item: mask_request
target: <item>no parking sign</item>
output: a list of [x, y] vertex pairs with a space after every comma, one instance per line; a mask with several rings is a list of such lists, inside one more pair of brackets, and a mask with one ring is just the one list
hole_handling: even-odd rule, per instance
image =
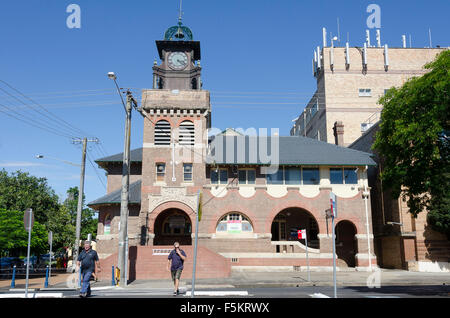
[[298, 239], [306, 239], [306, 229], [302, 229], [304, 230], [298, 230]]

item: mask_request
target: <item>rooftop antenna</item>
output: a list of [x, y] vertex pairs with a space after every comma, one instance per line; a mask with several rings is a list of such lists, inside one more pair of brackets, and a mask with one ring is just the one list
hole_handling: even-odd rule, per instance
[[429, 28], [429, 38], [430, 48], [432, 48], [432, 41], [431, 32], [431, 28]]
[[337, 25], [338, 37], [338, 41], [340, 44], [340, 29], [339, 16], [337, 19]]

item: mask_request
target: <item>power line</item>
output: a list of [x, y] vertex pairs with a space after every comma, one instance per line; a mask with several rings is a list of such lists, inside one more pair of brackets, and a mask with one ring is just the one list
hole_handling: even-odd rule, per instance
[[[11, 89], [19, 94], [24, 98], [28, 100], [37, 106], [49, 115], [49, 116], [46, 115], [41, 112], [30, 106], [27, 106], [30, 108], [49, 119], [55, 121], [62, 127], [66, 127], [65, 129], [69, 131], [81, 133], [81, 135], [91, 135], [86, 133], [80, 129], [77, 128], [63, 119], [57, 116], [50, 112], [44, 107], [32, 99], [25, 95], [17, 89], [12, 86], [6, 82], [0, 79], [0, 82], [4, 83], [7, 86]], [[0, 89], [4, 92], [5, 92], [10, 96], [22, 103], [22, 104], [26, 105], [28, 105], [13, 95], [1, 88]]]
[[[20, 118], [15, 116], [10, 113], [0, 109], [0, 111], [8, 116], [13, 118], [19, 121], [25, 122], [27, 124], [42, 130], [44, 130], [50, 133], [67, 138], [73, 138], [73, 136], [65, 134], [62, 133], [57, 131], [51, 130], [51, 128], [46, 128], [38, 125], [33, 122], [34, 121], [28, 122], [30, 121], [26, 118]], [[0, 106], [4, 107], [13, 112], [15, 112], [5, 106], [1, 104], [0, 105]]]
[[89, 154], [89, 152], [86, 152], [88, 160], [89, 161], [97, 176], [99, 180], [102, 184], [106, 191], [107, 188], [100, 176], [98, 172], [93, 163]]

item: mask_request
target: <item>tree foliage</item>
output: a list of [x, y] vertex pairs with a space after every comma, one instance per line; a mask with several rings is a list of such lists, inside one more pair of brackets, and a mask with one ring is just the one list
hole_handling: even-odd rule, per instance
[[[15, 253], [22, 252], [22, 248], [27, 246], [27, 236], [23, 224], [23, 212], [28, 208], [32, 207], [35, 218], [35, 226], [32, 233], [32, 247], [36, 253], [48, 250], [48, 232], [53, 231], [53, 251], [63, 247], [73, 246], [75, 239], [75, 234], [78, 194], [78, 187], [70, 188], [67, 192], [68, 198], [61, 204], [53, 189], [49, 187], [45, 178], [38, 178], [20, 171], [9, 174], [4, 170], [0, 170], [0, 250], [11, 250]], [[86, 238], [89, 232], [95, 240], [97, 225], [97, 220], [92, 209], [86, 208], [82, 210], [81, 239]]]
[[[96, 235], [97, 227], [97, 220], [95, 217], [95, 211], [89, 208], [83, 208], [81, 216], [81, 231], [80, 235], [81, 239], [87, 239], [88, 234], [92, 234], [92, 239], [95, 239]], [[68, 197], [63, 204], [65, 209], [67, 209], [71, 219], [71, 224], [76, 228], [76, 221], [78, 201], [79, 192], [78, 187], [71, 187], [67, 192]], [[83, 205], [84, 207], [85, 197], [83, 194]]]
[[428, 219], [433, 227], [438, 231], [449, 234], [450, 220], [450, 205], [449, 182], [450, 174], [448, 133], [450, 126], [450, 50], [445, 50], [435, 60], [424, 67], [430, 71], [421, 77], [415, 77], [409, 80], [401, 88], [391, 88], [379, 101], [383, 106], [380, 125], [373, 148], [381, 155], [383, 166], [382, 179], [384, 184], [391, 189], [397, 199], [400, 195], [406, 199], [411, 213], [415, 216], [426, 208], [429, 212]]
[[17, 211], [24, 211], [28, 208], [32, 208], [35, 216], [35, 220], [42, 224], [47, 224], [49, 217], [59, 210], [58, 196], [55, 194], [54, 190], [49, 187], [45, 178], [39, 178], [32, 176], [28, 173], [19, 171], [9, 174], [4, 169], [0, 171], [0, 208]]
[[[20, 211], [11, 211], [0, 208], [0, 252], [9, 251], [11, 255], [24, 255], [27, 249], [28, 243], [28, 232], [25, 230], [23, 220], [24, 212]], [[35, 221], [32, 230], [30, 248], [31, 252], [39, 254], [48, 250], [48, 234], [44, 226], [37, 221]]]

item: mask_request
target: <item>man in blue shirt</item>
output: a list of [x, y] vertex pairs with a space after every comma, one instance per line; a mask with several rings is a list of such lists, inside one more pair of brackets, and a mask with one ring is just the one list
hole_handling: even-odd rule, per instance
[[174, 283], [174, 289], [175, 287], [173, 294], [174, 296], [179, 294], [179, 290], [178, 288], [181, 275], [183, 268], [184, 261], [186, 260], [186, 253], [182, 250], [181, 250], [178, 242], [174, 242], [174, 250], [172, 250], [168, 257], [167, 271], [170, 268], [172, 279]]
[[85, 241], [84, 250], [80, 254], [77, 260], [77, 267], [80, 268], [82, 276], [82, 287], [80, 291], [80, 297], [89, 297], [91, 293], [90, 282], [91, 275], [95, 272], [100, 271], [98, 255], [96, 251], [92, 249], [89, 241]]

